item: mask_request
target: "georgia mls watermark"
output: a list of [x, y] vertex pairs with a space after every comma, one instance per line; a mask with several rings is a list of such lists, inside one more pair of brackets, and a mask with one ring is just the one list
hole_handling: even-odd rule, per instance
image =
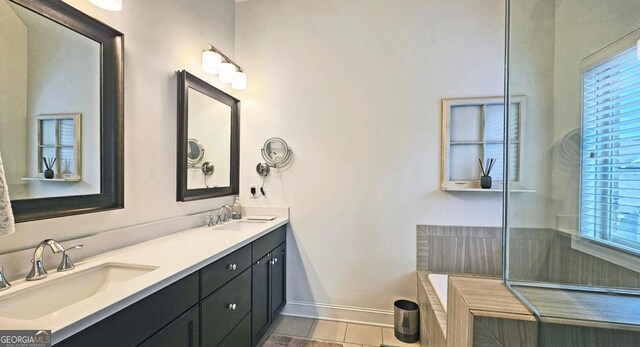
[[0, 330], [0, 347], [51, 347], [51, 330]]

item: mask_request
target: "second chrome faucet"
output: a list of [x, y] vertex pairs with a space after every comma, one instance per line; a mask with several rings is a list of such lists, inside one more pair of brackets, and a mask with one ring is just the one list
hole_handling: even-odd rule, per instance
[[208, 225], [209, 227], [224, 223], [228, 221], [229, 219], [229, 213], [231, 213], [231, 207], [227, 205], [222, 205], [218, 210], [218, 211], [217, 215], [212, 214], [207, 216], [208, 220]]

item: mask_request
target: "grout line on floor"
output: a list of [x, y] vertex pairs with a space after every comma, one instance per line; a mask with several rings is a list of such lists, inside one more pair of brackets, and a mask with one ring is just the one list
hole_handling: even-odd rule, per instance
[[346, 342], [346, 337], [347, 331], [349, 324], [350, 323], [346, 323], [345, 330], [343, 337], [342, 342]]
[[308, 331], [306, 336], [309, 337], [314, 325], [317, 321], [318, 320], [314, 319], [313, 320], [309, 328], [309, 331]]

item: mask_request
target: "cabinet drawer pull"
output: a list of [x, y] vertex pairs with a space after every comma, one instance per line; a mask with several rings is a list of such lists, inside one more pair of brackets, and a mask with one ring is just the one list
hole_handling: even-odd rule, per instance
[[235, 270], [237, 269], [237, 265], [235, 264], [229, 264], [228, 267], [229, 270]]
[[228, 309], [232, 311], [236, 310], [237, 307], [236, 304], [229, 304], [228, 307]]

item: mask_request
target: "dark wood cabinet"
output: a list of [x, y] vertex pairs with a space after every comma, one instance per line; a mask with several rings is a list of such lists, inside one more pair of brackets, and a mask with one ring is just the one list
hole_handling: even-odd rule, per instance
[[269, 289], [269, 285], [271, 253], [268, 253], [252, 265], [252, 337], [255, 345], [269, 328], [271, 322], [270, 315], [271, 311], [270, 306]]
[[[252, 345], [255, 347], [260, 340], [280, 313], [286, 303], [286, 236], [284, 227], [263, 237], [255, 242], [256, 247], [253, 248], [253, 258], [258, 259], [252, 266], [252, 298], [253, 302], [252, 327]], [[266, 254], [263, 253], [268, 250]], [[262, 254], [256, 252], [263, 252]]]
[[286, 303], [286, 279], [285, 266], [286, 262], [285, 255], [285, 244], [282, 244], [272, 251], [271, 269], [270, 308], [270, 312], [272, 317], [272, 321], [277, 317], [284, 307]]
[[282, 226], [257, 240], [206, 266], [201, 269], [60, 342], [55, 346], [109, 346], [176, 347], [223, 346], [244, 347], [255, 346], [267, 331], [286, 303], [286, 242], [286, 226]]
[[174, 347], [178, 346], [191, 347], [196, 347], [200, 346], [200, 334], [199, 307], [195, 306], [183, 315], [172, 322], [141, 344], [140, 347]]

